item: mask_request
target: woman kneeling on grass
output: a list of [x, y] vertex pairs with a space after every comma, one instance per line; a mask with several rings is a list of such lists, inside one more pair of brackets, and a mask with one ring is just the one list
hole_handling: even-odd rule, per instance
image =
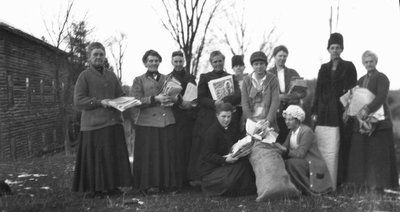
[[315, 135], [310, 127], [309, 127], [301, 123], [305, 118], [305, 113], [301, 107], [296, 105], [290, 105], [287, 109], [282, 112], [287, 126], [290, 131], [283, 145], [275, 144], [283, 150], [283, 156], [286, 160], [285, 161], [286, 168], [290, 176], [290, 178], [293, 183], [303, 194], [320, 194], [328, 192], [332, 189], [332, 183], [326, 164], [319, 151], [317, 144]]
[[256, 193], [256, 188], [254, 182], [254, 174], [248, 161], [247, 157], [238, 158], [233, 157], [229, 154], [232, 146], [239, 138], [239, 132], [231, 126], [231, 120], [234, 107], [229, 103], [216, 104], [216, 111], [217, 121], [209, 127], [204, 138], [204, 143], [201, 154], [200, 172], [202, 177], [202, 191], [208, 196], [220, 196], [218, 195], [231, 196], [246, 195]]

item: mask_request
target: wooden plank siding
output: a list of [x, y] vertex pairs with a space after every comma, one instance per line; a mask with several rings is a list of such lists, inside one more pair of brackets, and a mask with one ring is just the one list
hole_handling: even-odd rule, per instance
[[64, 145], [64, 129], [65, 117], [67, 117], [65, 106], [72, 105], [65, 102], [63, 98], [68, 86], [68, 76], [70, 67], [66, 53], [51, 46], [42, 41], [16, 29], [0, 23], [0, 160], [12, 160], [31, 157], [43, 151], [48, 151]]

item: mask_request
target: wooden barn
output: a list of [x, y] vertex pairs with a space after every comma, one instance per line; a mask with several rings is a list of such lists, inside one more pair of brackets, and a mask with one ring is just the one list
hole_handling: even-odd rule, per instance
[[4, 23], [0, 22], [0, 160], [12, 160], [31, 157], [45, 151], [50, 151], [56, 149], [63, 148], [66, 134], [64, 128], [68, 122], [66, 119], [70, 103], [67, 96], [69, 91], [68, 80], [70, 67], [66, 53], [30, 35], [12, 27]]

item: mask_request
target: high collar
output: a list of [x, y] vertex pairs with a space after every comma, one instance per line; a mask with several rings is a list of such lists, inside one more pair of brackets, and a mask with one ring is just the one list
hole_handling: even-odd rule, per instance
[[180, 71], [176, 71], [175, 68], [172, 72], [173, 77], [174, 76], [178, 76], [183, 77], [185, 76], [185, 70], [184, 69]]
[[158, 80], [160, 77], [160, 73], [158, 71], [154, 72], [147, 71], [146, 74], [147, 77], [150, 77], [156, 80]]
[[213, 70], [212, 72], [219, 77], [222, 77], [225, 73], [226, 72], [222, 70], [220, 71]]
[[369, 77], [378, 72], [377, 69], [373, 69], [375, 70], [368, 71], [367, 74]]

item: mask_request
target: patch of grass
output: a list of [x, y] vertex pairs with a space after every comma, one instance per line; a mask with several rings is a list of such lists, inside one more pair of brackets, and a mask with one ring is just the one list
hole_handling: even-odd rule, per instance
[[[215, 197], [211, 198], [203, 196], [200, 190], [188, 188], [176, 193], [168, 193], [157, 195], [145, 196], [131, 193], [128, 188], [123, 190], [127, 192], [123, 196], [89, 199], [82, 194], [70, 192], [73, 173], [73, 168], [75, 157], [60, 154], [50, 157], [34, 158], [29, 160], [13, 162], [0, 162], [0, 179], [5, 179], [16, 183], [11, 185], [14, 195], [0, 197], [0, 211], [230, 211], [345, 211], [400, 211], [400, 201], [398, 196], [376, 194], [350, 188], [345, 188], [338, 192], [323, 196], [314, 197], [304, 196], [294, 200], [278, 200], [259, 203], [255, 202], [256, 195], [232, 198], [222, 197]], [[124, 204], [125, 201], [136, 197], [144, 204]]]

